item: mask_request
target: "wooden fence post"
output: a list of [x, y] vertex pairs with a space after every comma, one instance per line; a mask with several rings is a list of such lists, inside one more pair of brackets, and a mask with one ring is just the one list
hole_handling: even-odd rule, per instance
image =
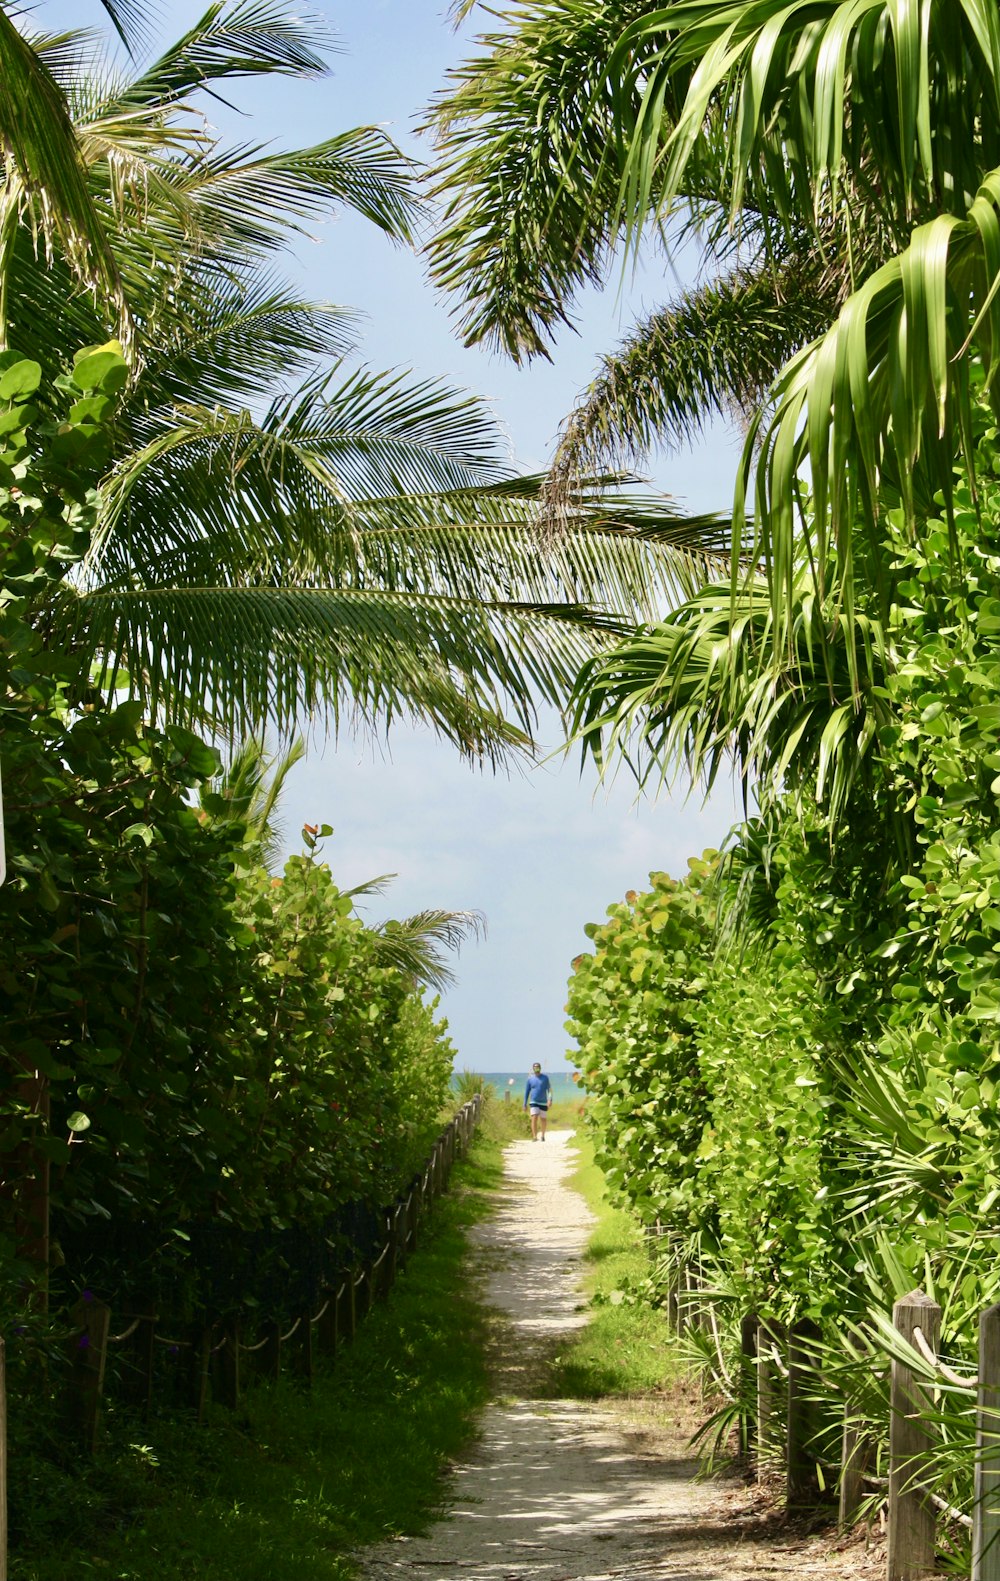
[[740, 1413], [741, 1454], [748, 1457], [752, 1454], [756, 1440], [755, 1415], [751, 1402], [755, 1392], [757, 1356], [757, 1336], [758, 1322], [755, 1314], [748, 1314], [741, 1319], [741, 1351], [740, 1394], [741, 1402], [744, 1406]]
[[853, 1525], [864, 1496], [864, 1474], [867, 1456], [867, 1444], [852, 1421], [850, 1403], [845, 1408], [842, 1436], [841, 1463], [838, 1496], [838, 1526], [841, 1531], [845, 1531]]
[[981, 1312], [979, 1328], [977, 1435], [971, 1581], [1000, 1581], [1000, 1305], [994, 1305]]
[[7, 1581], [8, 1573], [8, 1523], [7, 1500], [7, 1419], [6, 1396], [5, 1342], [0, 1336], [0, 1581]]
[[811, 1343], [819, 1336], [815, 1324], [801, 1318], [788, 1331], [787, 1363], [788, 1367], [786, 1437], [786, 1508], [790, 1511], [803, 1504], [814, 1502], [819, 1489], [815, 1473], [815, 1459], [810, 1447], [813, 1434], [813, 1413], [808, 1396], [808, 1380], [813, 1361]]
[[395, 1282], [401, 1259], [399, 1254], [398, 1235], [398, 1214], [395, 1206], [389, 1210], [387, 1217], [387, 1265], [385, 1278], [384, 1293], [387, 1296]]
[[757, 1482], [763, 1482], [774, 1472], [779, 1462], [781, 1437], [778, 1419], [778, 1392], [775, 1379], [776, 1365], [772, 1355], [772, 1347], [783, 1338], [782, 1326], [773, 1321], [758, 1321], [757, 1335]]
[[71, 1369], [69, 1381], [69, 1412], [76, 1437], [86, 1452], [92, 1454], [95, 1449], [104, 1379], [111, 1312], [108, 1306], [92, 1297], [87, 1293], [74, 1310], [75, 1323], [79, 1330], [77, 1338], [71, 1342]]
[[314, 1376], [314, 1346], [313, 1323], [308, 1307], [302, 1310], [299, 1320], [298, 1343], [293, 1352], [293, 1358], [296, 1372], [308, 1389], [312, 1387]]
[[338, 1293], [338, 1322], [340, 1332], [348, 1342], [354, 1339], [356, 1331], [356, 1300], [353, 1271], [348, 1269]]
[[[934, 1573], [936, 1520], [933, 1506], [920, 1485], [922, 1463], [934, 1444], [927, 1424], [919, 1418], [928, 1405], [927, 1393], [910, 1368], [901, 1361], [891, 1361], [890, 1478], [887, 1557], [887, 1581], [917, 1581]], [[914, 1347], [913, 1330], [919, 1326], [928, 1344], [936, 1353], [940, 1334], [941, 1308], [918, 1288], [894, 1303], [893, 1320], [900, 1335]]]
[[411, 1256], [417, 1249], [418, 1239], [419, 1187], [414, 1187], [409, 1194], [406, 1206], [407, 1257]]
[[370, 1312], [372, 1304], [372, 1287], [373, 1283], [371, 1266], [364, 1266], [354, 1283], [355, 1307], [355, 1324], [359, 1324]]

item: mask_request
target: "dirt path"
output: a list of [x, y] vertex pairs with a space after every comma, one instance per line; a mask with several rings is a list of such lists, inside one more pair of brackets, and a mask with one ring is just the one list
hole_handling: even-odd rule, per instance
[[558, 1347], [559, 1337], [586, 1322], [580, 1294], [581, 1257], [592, 1219], [582, 1199], [562, 1183], [573, 1166], [570, 1133], [550, 1133], [546, 1143], [514, 1142], [505, 1153], [507, 1184], [498, 1212], [477, 1231], [477, 1257], [487, 1302], [499, 1312], [495, 1400], [484, 1414], [479, 1440], [469, 1461], [455, 1469], [451, 1511], [422, 1538], [396, 1540], [369, 1551], [364, 1558], [366, 1581], [613, 1581], [741, 1581], [745, 1578], [862, 1577], [877, 1573], [863, 1555], [831, 1551], [830, 1539], [794, 1539], [768, 1530], [768, 1521], [745, 1488], [695, 1480], [696, 1465], [686, 1456], [683, 1432], [667, 1412], [639, 1423], [626, 1407], [536, 1399], [535, 1358]]

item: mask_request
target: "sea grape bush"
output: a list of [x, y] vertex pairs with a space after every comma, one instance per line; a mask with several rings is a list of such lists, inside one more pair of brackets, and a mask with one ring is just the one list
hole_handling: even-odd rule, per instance
[[[648, 893], [630, 892], [623, 902], [609, 908], [607, 923], [587, 927], [595, 952], [578, 956], [570, 991], [568, 1028], [578, 1042], [582, 1080], [591, 1099], [588, 1109], [597, 1144], [597, 1159], [611, 1188], [629, 1200], [647, 1223], [660, 1219], [684, 1229], [702, 1220], [690, 1163], [700, 1143], [708, 1112], [708, 1097], [699, 1065], [694, 1015], [707, 986], [712, 936], [711, 907], [700, 888], [654, 873]], [[711, 871], [711, 859], [697, 865], [706, 874]]]

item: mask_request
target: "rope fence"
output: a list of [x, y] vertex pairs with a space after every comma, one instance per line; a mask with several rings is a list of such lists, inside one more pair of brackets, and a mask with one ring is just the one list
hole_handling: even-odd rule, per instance
[[[111, 1308], [87, 1290], [78, 1302], [62, 1344], [68, 1356], [65, 1414], [68, 1434], [76, 1446], [91, 1454], [96, 1447], [109, 1353], [117, 1347], [131, 1347], [129, 1398], [147, 1414], [153, 1401], [156, 1348], [183, 1359], [187, 1400], [199, 1422], [204, 1419], [210, 1397], [236, 1410], [244, 1388], [244, 1362], [260, 1375], [276, 1378], [282, 1370], [288, 1346], [295, 1374], [308, 1385], [313, 1379], [315, 1330], [316, 1347], [331, 1360], [343, 1344], [349, 1343], [376, 1298], [386, 1300], [401, 1268], [417, 1248], [423, 1224], [437, 1199], [447, 1190], [453, 1163], [466, 1154], [480, 1119], [481, 1100], [478, 1094], [462, 1106], [437, 1139], [416, 1186], [385, 1212], [383, 1242], [358, 1270], [346, 1271], [335, 1288], [327, 1288], [317, 1312], [301, 1311], [284, 1331], [278, 1323], [266, 1324], [264, 1334], [250, 1343], [242, 1339], [240, 1317], [221, 1319], [204, 1313], [187, 1335], [159, 1334], [155, 1312], [124, 1313], [125, 1327], [111, 1334]], [[6, 1433], [5, 1347], [0, 1337], [0, 1581], [7, 1578]]]

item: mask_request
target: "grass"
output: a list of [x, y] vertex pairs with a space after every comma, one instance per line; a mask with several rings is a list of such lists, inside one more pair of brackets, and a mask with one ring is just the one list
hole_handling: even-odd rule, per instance
[[109, 1409], [101, 1451], [93, 1462], [58, 1468], [41, 1460], [21, 1466], [22, 1508], [20, 1551], [12, 1556], [11, 1581], [64, 1581], [68, 1575], [135, 1581], [341, 1581], [355, 1574], [350, 1551], [390, 1535], [419, 1532], [441, 1505], [448, 1465], [466, 1444], [489, 1390], [484, 1343], [484, 1314], [461, 1280], [469, 1226], [487, 1211], [487, 1194], [502, 1178], [498, 1121], [487, 1118], [468, 1159], [456, 1168], [453, 1191], [439, 1204], [419, 1251], [396, 1283], [391, 1299], [363, 1324], [355, 1341], [306, 1393], [292, 1381], [254, 1385], [237, 1417], [218, 1407], [204, 1428], [177, 1416], [140, 1421]]
[[641, 1296], [632, 1294], [649, 1275], [649, 1263], [641, 1231], [628, 1214], [609, 1204], [602, 1174], [594, 1162], [592, 1143], [582, 1126], [574, 1139], [580, 1162], [567, 1183], [582, 1195], [597, 1219], [584, 1255], [588, 1270], [584, 1288], [591, 1304], [588, 1324], [562, 1345], [553, 1363], [550, 1390], [552, 1396], [592, 1399], [603, 1397], [633, 1397], [660, 1391], [675, 1380], [680, 1367], [664, 1313]]

